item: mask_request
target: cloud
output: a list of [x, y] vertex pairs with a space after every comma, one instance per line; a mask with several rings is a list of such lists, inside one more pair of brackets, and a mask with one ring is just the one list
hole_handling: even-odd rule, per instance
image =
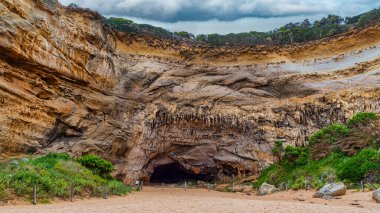
[[107, 16], [125, 16], [170, 23], [182, 21], [206, 21], [210, 20], [233, 21], [244, 18], [261, 18], [284, 17], [307, 15], [314, 16], [312, 15], [332, 13], [342, 15], [352, 15], [352, 13], [360, 11], [364, 9], [368, 10], [380, 6], [379, 0], [285, 0], [60, 0], [63, 4], [76, 3], [82, 7], [94, 9]]

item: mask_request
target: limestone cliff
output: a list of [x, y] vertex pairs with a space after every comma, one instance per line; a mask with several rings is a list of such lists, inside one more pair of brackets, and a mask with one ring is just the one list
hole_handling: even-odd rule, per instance
[[380, 111], [380, 24], [321, 41], [287, 46], [219, 47], [197, 46], [176, 41], [160, 40], [146, 36], [117, 32], [107, 28], [102, 17], [95, 12], [56, 5], [50, 6], [41, 0], [0, 0], [0, 149], [2, 157], [27, 153], [39, 154], [51, 151], [66, 151], [76, 156], [91, 153], [99, 154], [116, 164], [115, 176], [127, 181], [138, 177], [148, 179], [157, 166], [177, 163], [191, 173], [201, 174], [211, 177], [244, 173], [256, 174], [274, 160], [270, 150], [275, 140], [280, 139], [291, 145], [304, 145], [312, 132], [327, 124], [344, 121], [354, 113], [360, 111]]

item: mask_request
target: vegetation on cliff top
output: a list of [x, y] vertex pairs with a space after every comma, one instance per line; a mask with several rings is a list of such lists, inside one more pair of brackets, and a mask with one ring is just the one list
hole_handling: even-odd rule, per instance
[[357, 16], [344, 18], [336, 15], [330, 15], [312, 23], [307, 19], [301, 22], [289, 23], [277, 29], [267, 32], [258, 32], [254, 31], [242, 33], [231, 33], [226, 35], [212, 34], [201, 34], [197, 36], [187, 32], [171, 32], [165, 29], [146, 24], [137, 24], [130, 20], [121, 18], [114, 18], [112, 17], [106, 20], [107, 25], [119, 31], [151, 35], [159, 38], [172, 39], [179, 39], [191, 42], [203, 43], [216, 46], [249, 46], [265, 44], [288, 44], [318, 40], [346, 32], [350, 29], [357, 28], [363, 28], [380, 19], [380, 8], [377, 8]]
[[379, 145], [380, 139], [377, 134], [375, 139], [369, 143], [367, 147], [361, 150], [357, 150], [356, 154], [350, 155], [341, 150], [333, 150], [324, 158], [316, 160], [311, 157], [310, 152], [317, 148], [315, 145], [327, 141], [330, 143], [336, 143], [338, 137], [344, 138], [356, 133], [357, 128], [364, 127], [373, 126], [374, 121], [378, 119], [377, 114], [370, 112], [362, 112], [355, 115], [347, 121], [347, 125], [339, 124], [330, 125], [318, 131], [310, 137], [310, 145], [306, 147], [296, 147], [288, 146], [284, 148], [281, 141], [276, 141], [275, 145], [272, 151], [279, 158], [279, 162], [270, 166], [263, 171], [257, 183], [258, 186], [265, 182], [279, 186], [283, 182], [287, 184], [288, 188], [297, 189], [306, 188], [305, 183], [314, 188], [321, 188], [326, 182], [335, 181], [343, 181], [349, 185], [358, 185], [359, 181], [364, 181], [365, 183], [380, 184], [380, 154]]
[[[23, 197], [32, 201], [33, 190], [33, 186], [37, 185], [37, 195], [39, 202], [46, 202], [55, 197], [63, 199], [69, 199], [71, 191], [71, 186], [73, 186], [75, 191], [75, 196], [79, 197], [84, 196], [101, 196], [104, 184], [106, 184], [109, 194], [118, 195], [126, 194], [131, 191], [131, 188], [116, 180], [109, 177], [109, 167], [110, 163], [102, 159], [95, 156], [87, 157], [83, 157], [80, 163], [70, 158], [67, 153], [51, 153], [44, 156], [33, 159], [24, 158], [19, 160], [15, 160], [0, 165], [0, 200], [5, 201], [13, 198], [14, 196]], [[90, 169], [82, 165], [90, 165]], [[105, 167], [105, 170], [98, 170]], [[84, 159], [93, 159], [91, 160], [82, 160]], [[101, 173], [104, 177], [100, 177]]]
[[[105, 18], [106, 25], [118, 31], [134, 33], [153, 36], [158, 38], [169, 39], [183, 40], [194, 43], [201, 43], [216, 46], [242, 46], [267, 45], [280, 44], [280, 45], [304, 42], [313, 41], [326, 38], [343, 33], [347, 32], [351, 29], [357, 29], [364, 28], [377, 21], [380, 20], [380, 8], [375, 8], [375, 9], [359, 15], [351, 17], [342, 17], [335, 15], [329, 15], [311, 23], [308, 19], [294, 23], [289, 23], [281, 27], [268, 32], [261, 32], [253, 31], [241, 33], [232, 33], [225, 35], [215, 34], [202, 34], [195, 36], [188, 32], [183, 31], [179, 32], [172, 32], [163, 28], [154, 26], [147, 24], [139, 24], [124, 18], [117, 18], [115, 17]], [[67, 7], [72, 9], [81, 10], [81, 9], [77, 4], [73, 3]], [[50, 5], [55, 4], [56, 0], [41, 0]]]

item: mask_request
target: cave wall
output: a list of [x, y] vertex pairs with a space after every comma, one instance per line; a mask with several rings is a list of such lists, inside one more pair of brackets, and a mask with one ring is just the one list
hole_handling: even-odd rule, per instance
[[[274, 160], [271, 154], [271, 147], [276, 139], [282, 139], [286, 144], [300, 146], [307, 144], [308, 137], [316, 130], [330, 123], [343, 122], [357, 111], [379, 111], [379, 59], [332, 71], [306, 72], [289, 68], [294, 61], [301, 63], [316, 51], [321, 58], [363, 48], [363, 39], [367, 38], [368, 46], [380, 43], [378, 25], [363, 31], [324, 41], [292, 46], [278, 47], [220, 48], [192, 46], [154, 38], [112, 31], [105, 26], [102, 17], [90, 11], [65, 8], [61, 6], [52, 8], [36, 0], [5, 0], [0, 3], [0, 134], [0, 153], [2, 158], [28, 153], [33, 154], [62, 151], [78, 156], [91, 153], [99, 155], [113, 162], [116, 166], [115, 176], [128, 182], [136, 178], [149, 178], [157, 166], [175, 162], [194, 173], [215, 176], [234, 173], [257, 174]], [[335, 51], [322, 52], [332, 46], [338, 47]]]

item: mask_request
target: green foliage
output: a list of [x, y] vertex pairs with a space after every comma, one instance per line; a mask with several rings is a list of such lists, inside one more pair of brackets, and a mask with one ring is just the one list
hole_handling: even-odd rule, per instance
[[[265, 182], [278, 186], [281, 182], [285, 182], [289, 188], [296, 189], [305, 188], [306, 184], [317, 189], [321, 188], [325, 183], [333, 181], [344, 181], [349, 184], [357, 185], [362, 180], [373, 185], [380, 184], [380, 150], [377, 148], [367, 148], [352, 156], [346, 156], [338, 150], [331, 153], [321, 160], [314, 160], [309, 157], [309, 149], [313, 148], [312, 145], [322, 141], [326, 141], [332, 143], [340, 137], [350, 136], [350, 132], [359, 131], [354, 128], [360, 125], [365, 125], [379, 117], [374, 113], [366, 112], [356, 113], [347, 123], [347, 126], [340, 124], [333, 124], [325, 127], [315, 133], [310, 137], [309, 142], [311, 146], [305, 147], [297, 147], [287, 146], [284, 151], [284, 157], [277, 163], [270, 166], [263, 170], [258, 180], [257, 185], [258, 186]], [[281, 141], [276, 141], [275, 145], [272, 151], [274, 155], [279, 154], [279, 150], [282, 145]]]
[[74, 3], [70, 3], [67, 7], [72, 8], [80, 8], [79, 5], [78, 5]]
[[273, 164], [271, 165], [261, 172], [261, 174], [258, 180], [256, 185], [257, 187], [261, 186], [264, 182], [271, 184], [279, 185], [284, 179], [281, 177], [284, 177], [287, 173], [286, 167], [281, 166], [283, 165], [277, 164]]
[[311, 146], [322, 140], [326, 140], [331, 143], [334, 143], [338, 137], [346, 136], [350, 133], [350, 129], [345, 126], [346, 125], [338, 124], [331, 124], [319, 130], [312, 135], [309, 139], [309, 145]]
[[109, 175], [113, 170], [113, 166], [110, 162], [99, 157], [95, 155], [86, 155], [77, 159], [78, 162], [87, 168], [91, 170], [96, 174], [100, 175], [101, 176]]
[[282, 156], [284, 152], [283, 143], [284, 142], [280, 140], [276, 140], [275, 142], [275, 146], [272, 149], [272, 153], [275, 157], [276, 155], [278, 159], [281, 160]]
[[297, 166], [301, 165], [305, 165], [307, 163], [309, 156], [309, 150], [306, 148], [305, 147], [301, 147], [287, 146], [285, 149], [285, 156], [284, 160], [287, 162], [288, 162]]
[[361, 151], [356, 155], [350, 158], [347, 158], [339, 164], [337, 166], [338, 174], [339, 178], [343, 180], [356, 181], [360, 181], [364, 179], [369, 172], [373, 171], [380, 170], [380, 153], [378, 150], [370, 149], [365, 149]]
[[124, 32], [128, 32], [142, 34], [146, 34], [154, 36], [160, 38], [166, 38], [166, 39], [170, 38], [174, 38], [174, 33], [160, 27], [156, 27], [151, 25], [145, 24], [138, 24], [128, 19], [111, 17], [111, 18], [106, 19], [106, 24], [110, 27], [117, 30]]
[[309, 139], [309, 145], [312, 146], [319, 142], [324, 141], [328, 141], [329, 143], [333, 143], [337, 141], [338, 138], [344, 137], [349, 135], [350, 133], [350, 128], [355, 127], [359, 125], [365, 125], [377, 119], [378, 119], [378, 117], [375, 113], [371, 112], [360, 112], [356, 114], [352, 117], [352, 118], [348, 120], [346, 125], [340, 124], [332, 124], [325, 127], [319, 130], [312, 135]]
[[350, 127], [361, 125], [365, 125], [374, 120], [378, 119], [378, 116], [373, 112], [360, 112], [356, 114], [353, 117], [347, 121], [347, 127], [352, 128]]
[[374, 9], [366, 13], [362, 14], [357, 17], [357, 22], [355, 23], [357, 26], [362, 28], [367, 26], [373, 22], [380, 19], [380, 8], [376, 9]]
[[196, 36], [195, 40], [202, 43], [206, 43], [217, 46], [226, 46], [224, 45], [231, 46], [251, 45], [266, 44], [270, 44], [271, 42], [268, 33], [262, 32], [250, 31], [252, 32], [242, 33], [231, 33], [226, 35], [212, 34], [205, 35], [203, 34]]
[[380, 151], [374, 149], [368, 148], [353, 156], [346, 156], [341, 153], [332, 153], [322, 160], [314, 160], [308, 159], [305, 164], [300, 164], [298, 161], [293, 163], [285, 158], [280, 162], [272, 165], [263, 170], [258, 180], [258, 186], [265, 182], [278, 186], [281, 182], [285, 182], [290, 189], [300, 189], [305, 188], [305, 179], [309, 186], [318, 189], [328, 182], [335, 181], [344, 181], [347, 183], [354, 183], [356, 184], [363, 180], [374, 183], [380, 183]]
[[44, 3], [50, 6], [56, 6], [58, 4], [58, 0], [43, 0]]
[[114, 180], [110, 180], [107, 184], [107, 188], [111, 194], [116, 195], [120, 195], [118, 196], [124, 195], [130, 192], [131, 190], [131, 188], [126, 186], [122, 182]]
[[[282, 45], [300, 42], [304, 42], [327, 38], [333, 36], [343, 33], [348, 32], [348, 29], [366, 27], [371, 23], [380, 19], [380, 8], [356, 16], [344, 18], [336, 15], [329, 15], [320, 19], [312, 23], [307, 19], [300, 22], [293, 23], [289, 23], [277, 29], [267, 32], [261, 32], [253, 31], [241, 33], [230, 33], [225, 35], [213, 34], [201, 34], [195, 37], [193, 34], [183, 31], [174, 33], [162, 28], [146, 24], [137, 24], [130, 20], [122, 18], [117, 18], [113, 17], [106, 19], [106, 23], [109, 27], [120, 31], [154, 36], [158, 38], [171, 39], [186, 39], [186, 41], [204, 43], [215, 46], [243, 46], [266, 45], [278, 44]], [[56, 0], [42, 0], [50, 5], [55, 4]], [[69, 7], [74, 8], [80, 8], [75, 4], [70, 4]]]
[[202, 35], [197, 35], [196, 41], [218, 46], [225, 45], [235, 46], [238, 45], [250, 45], [248, 46], [264, 44], [288, 44], [300, 42], [304, 42], [327, 38], [336, 35], [347, 32], [350, 28], [361, 27], [366, 27], [371, 23], [380, 19], [380, 7], [379, 9], [375, 9], [357, 16], [352, 17], [348, 17], [344, 19], [342, 17], [335, 15], [329, 15], [312, 23], [307, 19], [301, 22], [289, 23], [277, 29], [275, 29], [269, 32], [258, 32], [252, 31], [248, 33], [244, 33], [221, 35], [216, 34]]
[[79, 163], [74, 161], [65, 153], [53, 153], [33, 159], [29, 161], [24, 161], [20, 160], [12, 163], [0, 164], [0, 196], [1, 200], [6, 200], [15, 195], [32, 200], [33, 185], [37, 185], [37, 195], [40, 202], [48, 202], [52, 197], [69, 198], [71, 185], [74, 187], [76, 196], [101, 196], [102, 190], [102, 186], [106, 184], [109, 190], [109, 194], [121, 195], [130, 192], [131, 188], [118, 181], [105, 179], [96, 174]]
[[70, 156], [66, 153], [50, 153], [46, 155], [38, 158], [33, 161], [33, 165], [34, 165], [41, 168], [53, 168], [60, 160], [64, 161], [68, 161], [70, 158]]
[[180, 38], [190, 39], [194, 39], [195, 38], [193, 34], [183, 31], [179, 31], [181, 32], [174, 32], [174, 35]]

